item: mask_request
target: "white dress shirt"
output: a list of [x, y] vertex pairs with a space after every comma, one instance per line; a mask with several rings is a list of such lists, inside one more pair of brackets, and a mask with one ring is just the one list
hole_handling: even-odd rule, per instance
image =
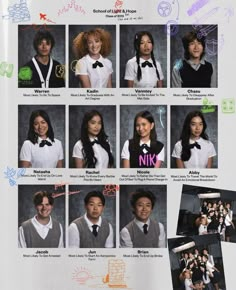
[[[125, 226], [121, 231], [120, 234], [120, 241], [121, 247], [126, 248], [133, 248], [133, 244], [128, 230]], [[161, 223], [159, 223], [159, 228], [160, 232], [159, 237], [159, 243], [158, 241], [159, 248], [165, 248], [166, 246], [166, 236], [163, 224]], [[140, 221], [135, 218], [134, 221], [140, 230], [143, 232], [143, 228], [144, 224], [147, 224], [148, 226], [147, 230], [148, 230], [150, 223], [150, 219], [148, 219], [146, 223], [144, 223]]]
[[45, 139], [53, 145], [51, 146], [45, 145], [41, 148], [39, 145], [43, 139], [39, 137], [38, 138], [38, 142], [34, 144], [29, 140], [24, 141], [23, 145], [20, 152], [20, 160], [23, 161], [27, 161], [31, 163], [33, 169], [34, 168], [56, 168], [58, 161], [64, 159], [63, 154], [62, 142], [54, 138], [54, 142], [52, 142], [49, 138]]
[[[69, 226], [68, 230], [69, 240], [69, 247], [74, 248], [80, 248], [80, 234], [78, 228], [76, 224], [72, 222]], [[109, 235], [106, 240], [104, 248], [113, 248], [114, 246], [114, 238], [113, 229], [110, 223], [109, 224]], [[92, 232], [94, 223], [93, 223], [87, 218], [87, 214], [85, 214], [84, 217], [90, 231]], [[102, 223], [102, 219], [100, 215], [98, 222], [95, 224], [98, 226], [97, 231], [99, 231], [99, 227], [100, 229]]]
[[[51, 215], [48, 224], [44, 225], [38, 222], [38, 221], [35, 215], [31, 220], [32, 223], [37, 232], [42, 239], [45, 239], [47, 236], [50, 229], [52, 229], [52, 222]], [[18, 246], [21, 248], [25, 248], [27, 247], [25, 239], [23, 227], [21, 226], [19, 227]], [[58, 248], [62, 248], [64, 247], [63, 236], [63, 231], [62, 226], [63, 225], [59, 224], [60, 228], [60, 233], [61, 231], [60, 238]]]

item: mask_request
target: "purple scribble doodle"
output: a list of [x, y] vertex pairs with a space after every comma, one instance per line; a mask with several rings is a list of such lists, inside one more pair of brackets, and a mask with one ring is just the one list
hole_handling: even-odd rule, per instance
[[220, 8], [221, 7], [217, 7], [213, 8], [213, 9], [209, 11], [201, 17], [197, 19], [196, 18], [192, 26], [194, 29], [198, 29], [201, 24], [203, 24], [205, 20], [206, 20], [217, 12]]
[[167, 17], [171, 14], [172, 8], [171, 4], [165, 1], [161, 1], [158, 5], [157, 10], [158, 12], [161, 17]]
[[11, 19], [13, 23], [23, 22], [31, 20], [30, 19], [30, 15], [29, 10], [27, 6], [27, 1], [25, 0], [20, 0], [20, 3], [17, 3], [11, 6], [8, 6], [8, 14], [6, 15], [4, 15], [1, 17], [5, 20], [9, 20]]
[[231, 19], [229, 18], [234, 16], [234, 8], [232, 7], [228, 7], [223, 9], [226, 10], [225, 15], [223, 16], [227, 17], [227, 18], [228, 22], [227, 20], [228, 24], [230, 20]]
[[218, 44], [216, 39], [207, 39], [206, 42], [206, 50], [207, 54], [212, 56], [217, 55], [217, 45], [218, 47], [217, 43]]
[[203, 27], [199, 30], [197, 35], [199, 39], [200, 37], [200, 39], [204, 36], [205, 38], [208, 34], [216, 29], [217, 29], [217, 25], [208, 25], [204, 27]]
[[178, 22], [174, 20], [171, 20], [167, 22], [165, 26], [165, 32], [169, 35], [174, 36], [178, 33], [179, 29]]
[[85, 9], [84, 11], [83, 7], [78, 5], [75, 0], [71, 0], [71, 2], [66, 5], [61, 9], [58, 10], [58, 16], [62, 15], [62, 14], [66, 13], [71, 9], [72, 9], [77, 12], [80, 13], [82, 13], [84, 15], [86, 14]]
[[14, 65], [13, 64], [9, 64], [6, 62], [2, 62], [0, 65], [0, 74], [1, 76], [5, 76], [9, 78], [12, 77]]
[[17, 170], [13, 169], [14, 168], [7, 167], [6, 171], [4, 172], [5, 176], [9, 181], [10, 186], [14, 186], [17, 185], [17, 181], [16, 180], [23, 176], [25, 174], [26, 170], [25, 168], [21, 168]]
[[224, 36], [225, 35], [221, 34], [221, 37], [218, 42], [218, 53], [221, 51], [224, 45]]
[[195, 2], [187, 12], [189, 16], [191, 16], [205, 5], [211, 0], [197, 0], [199, 1]]

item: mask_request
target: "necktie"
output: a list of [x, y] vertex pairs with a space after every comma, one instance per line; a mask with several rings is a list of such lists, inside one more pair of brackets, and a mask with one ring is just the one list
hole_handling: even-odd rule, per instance
[[200, 150], [201, 148], [201, 146], [196, 142], [194, 143], [189, 145], [190, 150], [191, 149], [195, 147]]
[[49, 141], [45, 140], [42, 140], [40, 144], [39, 143], [39, 147], [44, 147], [45, 145], [49, 146], [53, 146], [52, 145]]
[[91, 145], [93, 146], [96, 142], [96, 144], [100, 144], [100, 143], [97, 139], [93, 139], [95, 140], [91, 141]]
[[92, 232], [95, 237], [96, 237], [98, 233], [97, 230], [98, 225], [94, 225], [92, 226], [93, 230]]
[[143, 227], [144, 234], [147, 234], [148, 232], [147, 227], [148, 229], [148, 225], [146, 224], [144, 224]]
[[142, 63], [142, 67], [147, 67], [145, 66], [152, 67], [153, 67], [152, 63], [148, 62], [150, 61], [146, 61]]
[[103, 64], [101, 62], [97, 61], [94, 63], [93, 63], [92, 67], [95, 68], [98, 66], [101, 67], [103, 67]]

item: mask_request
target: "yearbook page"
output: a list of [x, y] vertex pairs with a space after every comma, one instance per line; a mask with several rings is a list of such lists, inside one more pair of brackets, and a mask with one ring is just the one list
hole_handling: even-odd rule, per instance
[[234, 82], [235, 12], [235, 0], [150, 0], [146, 1], [124, 0], [66, 0], [50, 1], [10, 0], [1, 2], [1, 26], [2, 43], [0, 52], [1, 112], [2, 135], [1, 148], [1, 197], [2, 209], [0, 213], [2, 234], [1, 287], [8, 290], [121, 289], [143, 290], [184, 289], [234, 290], [236, 282], [234, 263], [236, 256], [236, 194], [234, 145], [236, 120]]

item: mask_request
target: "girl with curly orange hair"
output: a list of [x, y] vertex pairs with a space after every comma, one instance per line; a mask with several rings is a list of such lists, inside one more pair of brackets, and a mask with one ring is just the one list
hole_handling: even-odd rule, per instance
[[75, 75], [78, 76], [82, 88], [112, 88], [112, 81], [111, 77], [113, 70], [111, 61], [107, 57], [111, 51], [111, 36], [109, 32], [103, 29], [99, 28], [94, 29], [89, 31], [79, 33], [73, 41], [73, 50], [76, 56], [79, 59], [76, 64], [75, 71]]

